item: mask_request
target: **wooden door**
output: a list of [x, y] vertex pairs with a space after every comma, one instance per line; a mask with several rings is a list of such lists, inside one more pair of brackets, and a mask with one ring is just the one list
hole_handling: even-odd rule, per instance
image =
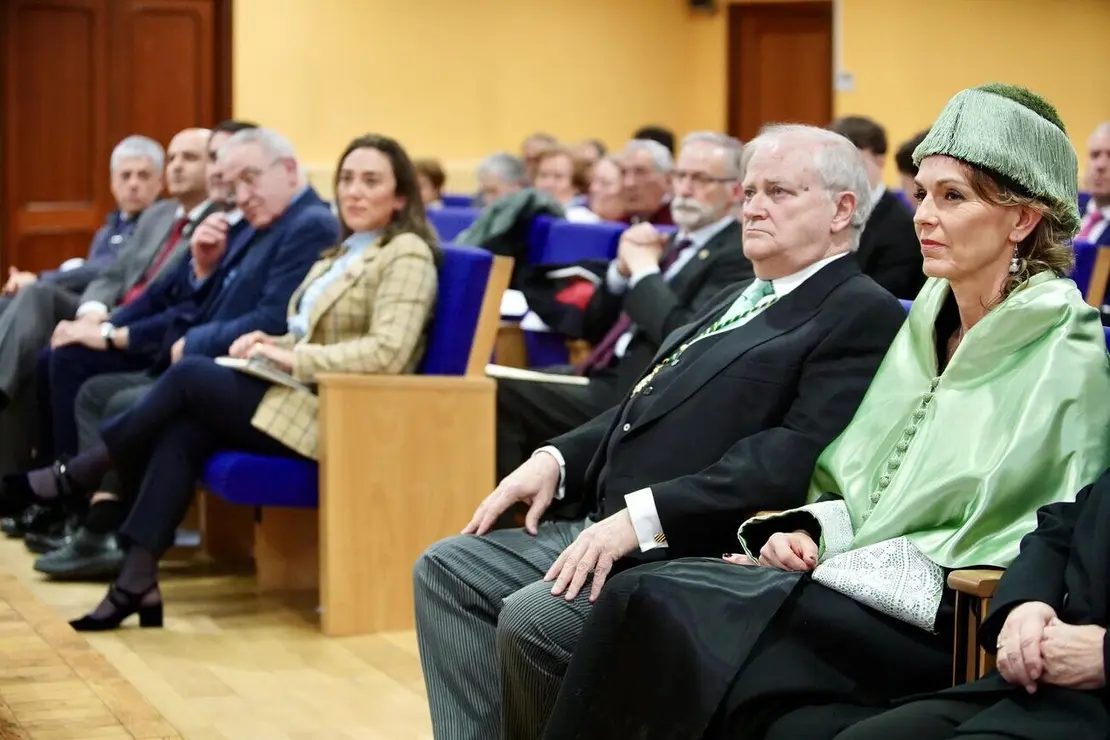
[[826, 126], [832, 120], [833, 64], [832, 28], [833, 20], [832, 1], [798, 2], [729, 5], [729, 132], [744, 141], [754, 138], [762, 126], [769, 123], [792, 122]]
[[85, 256], [92, 236], [114, 204], [109, 188], [109, 159], [113, 145], [131, 133], [147, 134], [165, 146], [176, 131], [192, 126], [209, 126], [230, 115], [230, 0], [4, 0], [0, 33], [4, 46], [0, 164], [3, 174], [0, 196], [0, 268], [51, 269], [69, 257]]

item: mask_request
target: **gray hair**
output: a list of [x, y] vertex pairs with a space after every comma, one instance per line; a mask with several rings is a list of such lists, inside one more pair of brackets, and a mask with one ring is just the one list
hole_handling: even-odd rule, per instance
[[233, 134], [220, 148], [217, 157], [221, 160], [225, 158], [231, 149], [248, 144], [258, 144], [268, 156], [275, 158], [285, 158], [297, 160], [297, 156], [293, 146], [286, 137], [272, 129], [263, 127], [249, 129], [244, 129]]
[[627, 143], [624, 149], [624, 153], [630, 153], [640, 151], [647, 151], [651, 156], [654, 165], [657, 172], [667, 173], [673, 170], [674, 166], [673, 154], [664, 145], [656, 141], [647, 139], [633, 139]]
[[1097, 126], [1091, 134], [1091, 138], [1102, 135], [1110, 135], [1110, 121], [1104, 121]]
[[217, 160], [222, 162], [227, 156], [229, 151], [234, 148], [249, 144], [257, 144], [268, 157], [275, 159], [290, 159], [297, 162], [297, 168], [298, 180], [303, 184], [305, 180], [305, 174], [298, 160], [295, 149], [289, 140], [274, 129], [262, 127], [239, 130], [231, 136], [219, 149], [217, 155]]
[[835, 193], [850, 192], [856, 196], [856, 207], [851, 219], [851, 248], [853, 252], [859, 247], [859, 238], [873, 210], [872, 192], [863, 158], [860, 152], [850, 140], [838, 133], [814, 126], [798, 124], [777, 124], [763, 127], [758, 136], [745, 147], [742, 162], [745, 173], [754, 155], [764, 149], [793, 145], [800, 141], [810, 145], [813, 166], [823, 186], [831, 199]]
[[150, 160], [156, 171], [156, 175], [160, 177], [163, 173], [165, 161], [165, 151], [159, 143], [148, 137], [140, 135], [131, 135], [120, 141], [113, 150], [110, 157], [110, 171], [113, 172], [119, 168], [122, 158], [144, 157]]
[[505, 152], [500, 152], [489, 156], [482, 160], [477, 168], [477, 176], [489, 175], [507, 183], [526, 186], [531, 182], [524, 164], [521, 159]]
[[743, 144], [739, 139], [722, 133], [709, 131], [702, 131], [689, 134], [681, 141], [681, 149], [689, 145], [699, 143], [706, 143], [716, 146], [724, 151], [726, 168], [729, 174], [738, 178], [742, 177], [743, 169]]

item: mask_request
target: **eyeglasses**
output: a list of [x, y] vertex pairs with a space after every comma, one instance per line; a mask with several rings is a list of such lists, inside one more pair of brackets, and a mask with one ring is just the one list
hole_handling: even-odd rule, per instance
[[673, 187], [688, 178], [697, 188], [703, 188], [713, 184], [734, 182], [739, 178], [733, 177], [714, 177], [706, 173], [702, 172], [678, 170], [673, 170], [668, 174], [668, 178]]
[[277, 158], [262, 168], [246, 168], [233, 178], [224, 178], [224, 184], [235, 192], [241, 186], [247, 190], [252, 192], [256, 190], [261, 179], [264, 174], [283, 161], [283, 158]]

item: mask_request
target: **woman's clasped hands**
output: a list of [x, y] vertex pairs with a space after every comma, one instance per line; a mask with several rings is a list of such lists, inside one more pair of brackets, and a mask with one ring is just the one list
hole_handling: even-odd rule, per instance
[[758, 561], [744, 554], [727, 554], [723, 559], [731, 564], [770, 567], [785, 571], [806, 572], [813, 570], [818, 564], [819, 550], [818, 545], [807, 532], [800, 530], [793, 532], [781, 532], [771, 535], [760, 551]]

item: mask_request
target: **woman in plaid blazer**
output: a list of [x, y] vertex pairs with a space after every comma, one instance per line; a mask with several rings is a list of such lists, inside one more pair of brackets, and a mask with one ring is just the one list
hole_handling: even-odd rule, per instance
[[[96, 610], [71, 623], [79, 632], [113, 629], [135, 612], [144, 628], [162, 625], [162, 600], [157, 581], [157, 565], [187, 509], [205, 461], [218, 449], [234, 449], [264, 455], [314, 460], [317, 450], [317, 396], [310, 390], [277, 385], [202, 357], [188, 356], [169, 369], [137, 406], [103, 425], [103, 444], [62, 465], [6, 480], [0, 495], [0, 503], [19, 504], [91, 493], [112, 465], [135, 503], [119, 534], [128, 552], [120, 575]], [[369, 134], [352, 141], [340, 158], [335, 185], [342, 231], [342, 245], [323, 254], [289, 301], [288, 332], [280, 337], [254, 332], [237, 339], [229, 351], [236, 358], [264, 358], [311, 390], [319, 373], [411, 373], [422, 357], [437, 290], [438, 248], [433, 230], [428, 226], [413, 167], [403, 148], [394, 140]], [[241, 200], [265, 191], [266, 172], [261, 170]]]

